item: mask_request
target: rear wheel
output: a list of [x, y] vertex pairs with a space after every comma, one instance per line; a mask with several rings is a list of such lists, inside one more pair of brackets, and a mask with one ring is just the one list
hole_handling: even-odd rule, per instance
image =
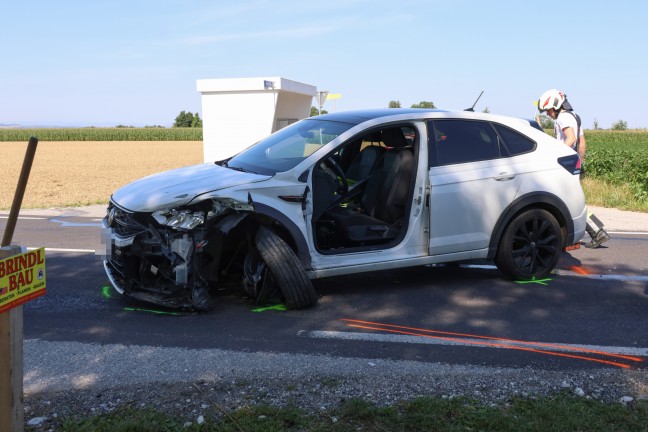
[[555, 267], [561, 255], [563, 242], [561, 227], [555, 217], [547, 211], [542, 209], [533, 209], [524, 212], [515, 217], [506, 228], [499, 245], [495, 260], [498, 269], [506, 276], [513, 279], [529, 280], [535, 278], [543, 278], [550, 274]]
[[[256, 235], [255, 242], [258, 253], [268, 272], [261, 272], [263, 278], [260, 282], [278, 287], [285, 300], [286, 306], [290, 309], [301, 309], [310, 307], [316, 304], [318, 298], [314, 288], [295, 253], [280, 237], [265, 227], [261, 227]], [[266, 291], [265, 295], [271, 294]]]

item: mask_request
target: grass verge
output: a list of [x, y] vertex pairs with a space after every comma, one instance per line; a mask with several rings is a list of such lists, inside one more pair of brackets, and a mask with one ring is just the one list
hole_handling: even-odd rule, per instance
[[465, 399], [420, 398], [390, 407], [378, 407], [357, 399], [344, 402], [337, 408], [312, 414], [295, 407], [282, 408], [262, 406], [244, 408], [225, 415], [217, 411], [212, 417], [206, 416], [203, 424], [176, 419], [165, 414], [151, 410], [124, 409], [94, 417], [77, 420], [65, 420], [61, 422], [62, 430], [72, 432], [101, 431], [234, 431], [258, 432], [285, 431], [432, 431], [589, 431], [648, 431], [648, 401], [634, 402], [628, 405], [603, 403], [598, 401], [562, 394], [551, 398], [529, 399], [517, 399], [504, 406], [488, 406]]
[[582, 182], [582, 186], [586, 197], [586, 201], [588, 205], [610, 208], [616, 208], [622, 210], [641, 212], [648, 212], [648, 200], [644, 199], [638, 199], [637, 195], [633, 189], [631, 184], [626, 184], [614, 185], [604, 181], [585, 177]]

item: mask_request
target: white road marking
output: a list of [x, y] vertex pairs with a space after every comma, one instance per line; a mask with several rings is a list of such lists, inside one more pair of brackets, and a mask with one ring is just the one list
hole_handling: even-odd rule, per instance
[[[58, 248], [50, 248], [46, 247], [44, 251], [57, 252], [64, 252], [85, 253], [95, 253], [95, 250], [87, 249], [80, 249]], [[26, 250], [33, 250], [38, 249], [40, 248], [34, 247], [27, 247]]]
[[519, 347], [549, 351], [577, 352], [590, 351], [596, 351], [609, 354], [630, 355], [648, 357], [648, 348], [630, 347], [605, 346], [539, 342], [521, 342], [505, 340], [469, 338], [452, 336], [417, 336], [371, 333], [328, 331], [312, 331], [300, 330], [297, 334], [298, 336], [316, 339], [332, 339], [386, 343], [402, 343], [417, 344], [446, 345], [491, 348], [504, 348]]
[[607, 230], [608, 234], [612, 234], [631, 235], [648, 235], [648, 232], [642, 231], [635, 231], [637, 232], [629, 231], [608, 231]]
[[[552, 275], [569, 276], [591, 279], [604, 280], [633, 281], [644, 282], [648, 282], [648, 276], [640, 275], [628, 275], [606, 274], [582, 274], [568, 270], [556, 269], [552, 273]], [[493, 265], [477, 265], [465, 264], [460, 267], [467, 268], [484, 269], [491, 270], [495, 270], [497, 267]]]
[[[33, 220], [45, 220], [48, 218], [44, 217], [35, 217], [23, 216], [19, 216], [18, 219]], [[0, 215], [0, 219], [7, 219], [10, 217], [8, 216]]]
[[101, 227], [101, 223], [84, 223], [70, 222], [53, 218], [49, 221], [54, 222], [59, 224], [63, 227]]
[[[98, 218], [92, 218], [91, 220], [99, 222], [91, 223], [71, 222], [62, 220], [55, 218], [44, 217], [26, 216], [19, 216], [18, 219], [21, 220], [48, 220], [52, 222], [57, 223], [64, 227], [101, 227], [101, 223], [102, 219]], [[8, 215], [0, 215], [0, 219], [8, 219]]]
[[644, 282], [648, 282], [648, 276], [638, 275], [627, 275], [605, 274], [581, 274], [567, 270], [555, 269], [554, 274], [566, 276], [582, 277], [583, 278], [601, 280], [614, 280], [627, 282], [629, 281]]

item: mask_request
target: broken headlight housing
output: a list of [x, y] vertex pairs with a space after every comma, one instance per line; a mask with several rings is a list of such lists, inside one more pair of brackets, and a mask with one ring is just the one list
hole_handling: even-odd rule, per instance
[[160, 224], [178, 230], [190, 230], [204, 223], [205, 219], [204, 212], [201, 211], [193, 212], [189, 210], [180, 210], [173, 209], [169, 210], [164, 210], [153, 212], [152, 217]]
[[160, 225], [166, 226], [176, 230], [190, 230], [219, 215], [228, 210], [239, 211], [250, 211], [254, 209], [251, 204], [242, 202], [228, 198], [219, 198], [211, 200], [211, 209], [208, 202], [200, 207], [204, 210], [195, 211], [196, 207], [192, 210], [188, 209], [184, 209], [180, 210], [176, 209], [160, 210], [153, 213], [152, 216]]

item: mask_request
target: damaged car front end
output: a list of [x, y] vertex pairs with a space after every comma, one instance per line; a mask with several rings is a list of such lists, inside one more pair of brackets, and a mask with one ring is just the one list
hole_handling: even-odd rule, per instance
[[[198, 310], [208, 310], [211, 306], [209, 290], [219, 279], [219, 274], [213, 273], [223, 254], [223, 238], [253, 210], [252, 204], [228, 199], [210, 199], [193, 206], [159, 210], [151, 212], [132, 212], [121, 208], [112, 200], [103, 223], [110, 243], [110, 254], [104, 261], [105, 270], [112, 284], [119, 293], [127, 297], [167, 307]], [[248, 240], [244, 236], [230, 242], [244, 243]]]

